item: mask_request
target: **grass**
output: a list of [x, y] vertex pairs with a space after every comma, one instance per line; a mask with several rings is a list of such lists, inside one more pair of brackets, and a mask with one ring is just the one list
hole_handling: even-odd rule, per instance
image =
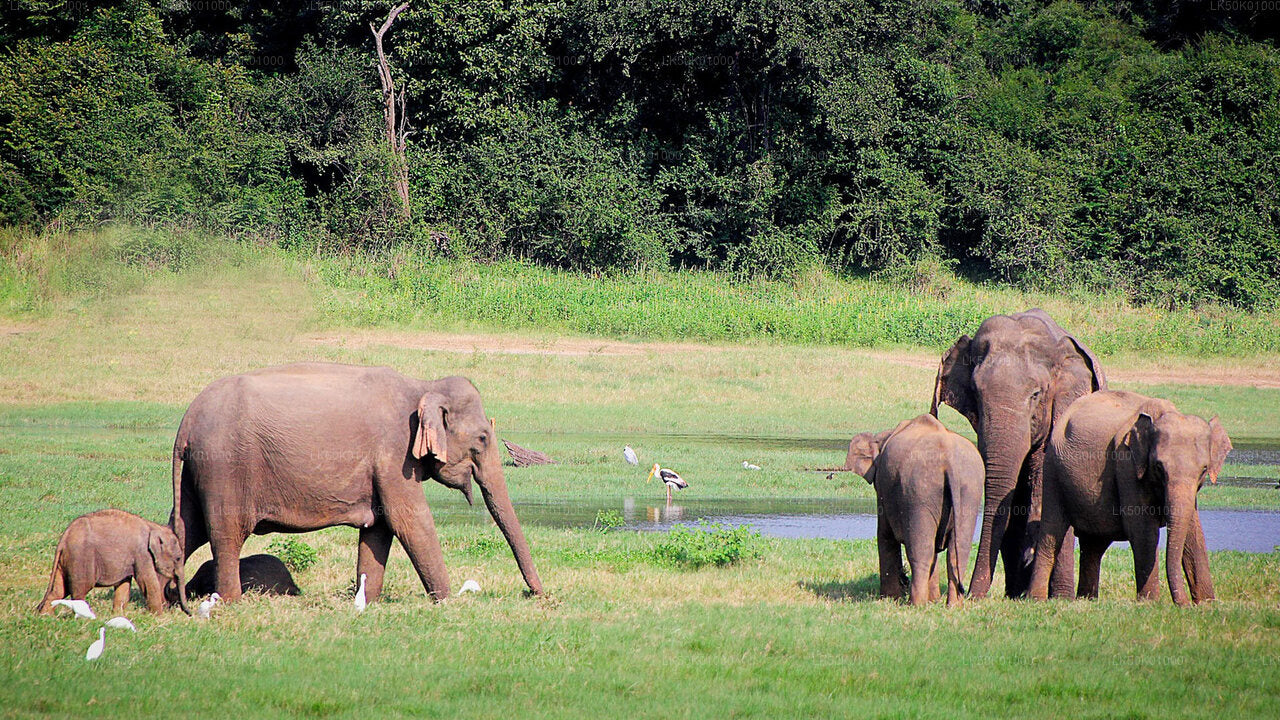
[[509, 260], [488, 264], [439, 260], [402, 252], [379, 257], [357, 256], [307, 260], [330, 292], [323, 301], [326, 313], [340, 323], [358, 326], [396, 324], [449, 328], [482, 326], [496, 329], [545, 330], [597, 336], [663, 340], [736, 341], [763, 339], [783, 343], [876, 347], [911, 345], [942, 349], [992, 315], [1040, 306], [1102, 354], [1128, 352], [1247, 356], [1280, 353], [1280, 311], [1250, 313], [1220, 306], [1172, 311], [1132, 307], [1118, 294], [1074, 292], [1065, 296], [966, 282], [947, 275], [933, 284], [835, 276], [817, 269], [792, 282], [735, 280], [723, 274], [697, 271], [659, 272], [592, 277]]
[[[352, 610], [356, 531], [338, 527], [298, 537], [316, 550], [316, 563], [295, 573], [303, 597], [250, 597], [201, 623], [172, 612], [155, 619], [132, 607], [138, 635], [110, 634], [105, 658], [89, 666], [82, 659], [97, 625], [30, 614], [44, 588], [54, 545], [67, 522], [83, 512], [114, 505], [162, 521], [170, 507], [168, 456], [179, 416], [194, 394], [215, 377], [269, 364], [305, 359], [387, 364], [421, 378], [463, 373], [477, 382], [504, 438], [550, 453], [561, 465], [507, 470], [516, 500], [593, 496], [661, 499], [663, 488], [620, 460], [622, 443], [681, 471], [692, 482], [687, 497], [732, 498], [872, 497], [861, 478], [803, 470], [842, 463], [847, 437], [927, 410], [937, 348], [876, 349], [776, 342], [778, 335], [731, 344], [626, 342], [585, 339], [544, 328], [488, 336], [454, 315], [368, 316], [374, 327], [350, 328], [349, 308], [385, 303], [384, 295], [335, 291], [324, 264], [247, 248], [225, 255], [195, 239], [200, 259], [117, 271], [122, 254], [103, 254], [103, 291], [81, 292], [55, 272], [0, 331], [0, 498], [0, 705], [7, 717], [145, 714], [334, 717], [381, 715], [582, 717], [609, 703], [614, 715], [648, 717], [852, 715], [939, 717], [1043, 714], [1134, 717], [1268, 717], [1280, 714], [1280, 554], [1212, 553], [1219, 603], [1194, 610], [1132, 600], [1131, 555], [1119, 548], [1108, 553], [1098, 602], [1036, 604], [999, 600], [918, 610], [878, 600], [875, 543], [763, 538], [734, 545], [734, 563], [696, 568], [671, 560], [663, 545], [717, 551], [715, 544], [617, 530], [526, 528], [548, 596], [526, 599], [513, 562], [494, 526], [442, 521], [440, 532], [453, 585], [474, 577], [483, 592], [431, 606], [400, 547], [393, 548], [385, 599], [357, 617]], [[1219, 415], [1234, 438], [1273, 438], [1280, 423], [1280, 389], [1143, 379], [1150, 367], [1247, 377], [1273, 372], [1273, 356], [1195, 358], [1120, 351], [1105, 359], [1119, 386], [1170, 397], [1185, 411]], [[1280, 508], [1276, 490], [1218, 486], [1202, 491], [1201, 507]], [[477, 275], [477, 293], [494, 277], [543, 270], [439, 266]], [[1280, 476], [1275, 467], [1228, 466], [1225, 475]], [[430, 482], [423, 489], [433, 504], [458, 495]], [[178, 257], [160, 237], [144, 257]], [[262, 552], [276, 536], [252, 537], [244, 553]], [[946, 409], [943, 422], [971, 436], [964, 419]], [[110, 601], [102, 590], [90, 600], [102, 612]], [[105, 236], [97, 241], [118, 248], [130, 238]], [[189, 574], [209, 556], [207, 547], [191, 559]], [[764, 470], [741, 469], [747, 458]]]

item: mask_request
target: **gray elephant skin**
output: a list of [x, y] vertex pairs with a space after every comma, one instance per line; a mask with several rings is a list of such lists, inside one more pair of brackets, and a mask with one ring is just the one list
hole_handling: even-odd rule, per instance
[[[978, 446], [985, 463], [985, 495], [981, 536], [970, 587], [971, 597], [984, 597], [990, 590], [999, 554], [1004, 566], [1006, 596], [1023, 596], [1029, 583], [1041, 516], [1043, 448], [1059, 416], [1079, 397], [1107, 387], [1104, 372], [1091, 351], [1038, 308], [1019, 313], [993, 316], [984, 321], [972, 338], [963, 334], [942, 358], [935, 383], [931, 414], [937, 415], [939, 404], [949, 404], [968, 419], [977, 434]], [[1073, 541], [1069, 536], [1051, 582], [1051, 594], [1069, 596], [1074, 588]]]
[[183, 611], [188, 613], [183, 575], [184, 558], [178, 538], [170, 528], [121, 510], [105, 509], [83, 515], [72, 521], [61, 537], [57, 546], [47, 592], [37, 607], [39, 614], [53, 613], [52, 601], [68, 597], [84, 601], [88, 592], [97, 587], [114, 587], [113, 610], [116, 615], [122, 614], [130, 596], [131, 581], [136, 580], [144, 594], [149, 612], [158, 614], [175, 598]]
[[[271, 554], [256, 554], [239, 559], [239, 569], [242, 592], [254, 591], [266, 595], [299, 596], [300, 591], [284, 562]], [[187, 597], [197, 597], [209, 595], [215, 592], [216, 566], [213, 560], [204, 562], [186, 585]]]
[[[1030, 597], [1045, 599], [1052, 565], [1069, 527], [1074, 527], [1081, 546], [1079, 597], [1097, 597], [1101, 558], [1112, 541], [1128, 540], [1133, 552], [1138, 599], [1152, 599], [1159, 593], [1158, 558], [1159, 528], [1167, 525], [1166, 571], [1170, 594], [1177, 605], [1210, 601], [1215, 597], [1197, 505], [1197, 493], [1207, 480], [1214, 483], [1232, 446], [1228, 436], [1216, 417], [1208, 421], [1178, 412], [1171, 402], [1129, 392], [1105, 391], [1077, 400], [1062, 417], [1048, 444], [1045, 461], [1043, 531], [1035, 562]], [[1189, 599], [1183, 573], [1191, 590]]]
[[982, 508], [983, 459], [972, 443], [945, 428], [935, 417], [926, 414], [903, 422], [889, 431], [856, 435], [850, 444], [846, 467], [865, 477], [876, 490], [878, 513], [878, 538], [881, 596], [901, 599], [904, 595], [902, 553], [904, 545], [911, 570], [910, 600], [913, 605], [922, 605], [940, 598], [938, 552], [947, 552], [948, 606], [961, 603], [975, 525]]
[[462, 376], [426, 381], [409, 378], [389, 368], [322, 363], [299, 363], [226, 377], [211, 384], [192, 402], [181, 423], [174, 445], [172, 524], [188, 557], [208, 541], [212, 546], [217, 592], [229, 602], [241, 596], [239, 553], [249, 534], [310, 531], [339, 524], [359, 528], [357, 574], [367, 574], [366, 597], [372, 601], [380, 595], [392, 538], [400, 540], [428, 594], [437, 601], [449, 596], [449, 581], [433, 518], [420, 483], [430, 479], [462, 492], [470, 503], [473, 482], [479, 486], [486, 506], [510, 546], [529, 591], [540, 595], [542, 585], [507, 490], [495, 429], [484, 413], [479, 392]]

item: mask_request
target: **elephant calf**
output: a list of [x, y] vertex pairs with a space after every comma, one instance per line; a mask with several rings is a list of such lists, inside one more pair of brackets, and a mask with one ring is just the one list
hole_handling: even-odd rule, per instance
[[947, 550], [948, 605], [959, 604], [964, 593], [963, 580], [977, 520], [982, 511], [984, 468], [982, 457], [972, 443], [945, 428], [934, 416], [927, 414], [903, 422], [891, 430], [854, 436], [845, 466], [863, 476], [876, 490], [878, 510], [878, 534], [881, 596], [899, 598], [904, 594], [901, 546], [905, 546], [911, 570], [910, 602], [917, 606], [940, 598], [937, 553]]
[[[275, 595], [298, 596], [300, 591], [284, 563], [278, 558], [269, 554], [257, 554], [239, 559], [239, 571], [242, 592], [257, 591], [267, 595]], [[185, 588], [188, 597], [211, 595], [216, 589], [216, 565], [212, 559], [202, 564]]]
[[1078, 597], [1097, 597], [1102, 555], [1113, 541], [1126, 540], [1132, 544], [1138, 599], [1153, 599], [1159, 590], [1157, 551], [1160, 526], [1168, 525], [1166, 572], [1172, 598], [1179, 606], [1188, 602], [1183, 573], [1190, 585], [1191, 599], [1198, 603], [1214, 599], [1206, 546], [1195, 500], [1206, 479], [1215, 482], [1232, 444], [1216, 417], [1208, 421], [1178, 412], [1171, 402], [1130, 392], [1104, 391], [1083, 397], [1070, 406], [1054, 429], [1045, 452], [1042, 534], [1034, 565], [1030, 596], [1044, 599], [1055, 555], [1068, 528], [1074, 527], [1081, 551]]
[[71, 522], [58, 543], [47, 592], [36, 610], [41, 614], [53, 613], [52, 601], [68, 597], [83, 600], [89, 591], [97, 587], [114, 587], [113, 612], [120, 615], [129, 598], [131, 581], [136, 579], [145, 595], [148, 609], [157, 615], [175, 595], [182, 610], [188, 614], [183, 576], [184, 560], [182, 549], [172, 529], [120, 510], [106, 509], [80, 516]]

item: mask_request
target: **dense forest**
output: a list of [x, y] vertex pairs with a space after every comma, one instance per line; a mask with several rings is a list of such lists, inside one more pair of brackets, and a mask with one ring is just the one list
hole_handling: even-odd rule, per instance
[[0, 225], [73, 226], [107, 222], [186, 226], [324, 252], [402, 247], [464, 258], [518, 257], [588, 272], [688, 266], [781, 277], [818, 262], [838, 272], [875, 272], [932, 262], [974, 277], [1042, 287], [1122, 288], [1134, 301], [1176, 306], [1217, 300], [1248, 308], [1274, 308], [1280, 297], [1280, 15], [1252, 2], [1037, 2], [1033, 0], [433, 0], [413, 1], [384, 34], [391, 79], [403, 93], [408, 208], [392, 186], [400, 164], [387, 137], [373, 27], [384, 24], [392, 5], [368, 0], [75, 2], [12, 0], [0, 13]]

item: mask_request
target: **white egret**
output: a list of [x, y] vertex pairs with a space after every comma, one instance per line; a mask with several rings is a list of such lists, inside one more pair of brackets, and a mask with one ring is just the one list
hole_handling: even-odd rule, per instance
[[623, 454], [626, 461], [627, 462], [632, 465], [638, 465], [639, 463], [638, 457], [635, 451], [628, 445], [624, 447]]
[[661, 468], [659, 464], [655, 463], [647, 479], [657, 476], [667, 487], [667, 501], [669, 505], [671, 501], [672, 490], [680, 490], [688, 487], [688, 483], [674, 471], [669, 469]]
[[361, 573], [360, 578], [359, 587], [354, 599], [354, 606], [358, 612], [363, 612], [367, 606], [366, 589], [366, 584], [367, 574]]
[[72, 610], [75, 616], [87, 619], [96, 619], [96, 615], [86, 601], [74, 599], [70, 600], [64, 599], [58, 599], [51, 602], [52, 606], [65, 606]]
[[761, 470], [761, 467], [744, 460], [743, 463], [743, 468], [750, 470]]
[[105, 627], [101, 627], [99, 631], [99, 639], [92, 643], [87, 650], [85, 657], [86, 661], [92, 661], [97, 659], [102, 655], [105, 645]]
[[468, 579], [463, 584], [458, 594], [475, 593], [480, 592], [480, 585], [473, 579]]
[[216, 604], [221, 598], [217, 592], [213, 592], [207, 600], [201, 602], [198, 608], [198, 615], [202, 618], [209, 619], [212, 610]]
[[117, 616], [110, 619], [105, 623], [106, 627], [136, 632], [136, 628], [130, 620], [122, 616]]

